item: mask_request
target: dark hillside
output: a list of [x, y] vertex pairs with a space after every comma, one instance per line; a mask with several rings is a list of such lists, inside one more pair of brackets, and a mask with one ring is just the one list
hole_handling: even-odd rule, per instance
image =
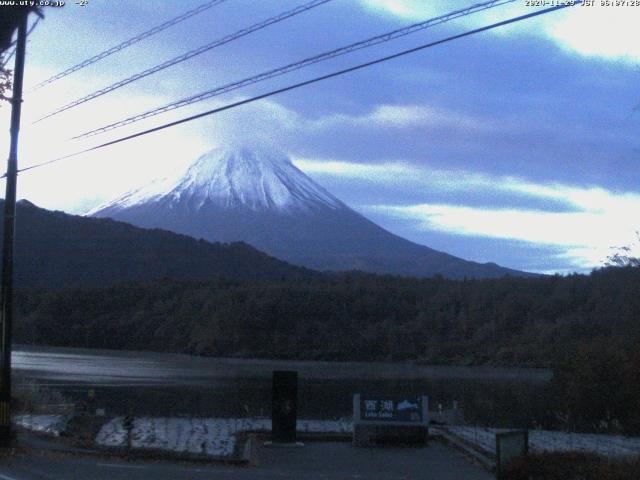
[[[633, 351], [640, 339], [640, 269], [603, 269], [588, 276], [583, 275], [460, 281], [441, 279], [416, 279], [358, 274], [299, 280], [180, 282], [171, 280], [117, 285], [107, 289], [69, 289], [51, 292], [23, 294], [21, 340], [67, 346], [162, 350], [208, 355], [341, 360], [410, 360], [433, 363], [514, 365], [548, 367], [583, 341], [602, 339], [624, 351]], [[115, 337], [107, 334], [112, 328], [120, 332]]]
[[[238, 279], [281, 278], [299, 278], [315, 275], [311, 270], [293, 266], [269, 256], [244, 243], [212, 243], [157, 229], [148, 230], [108, 219], [89, 218], [45, 210], [23, 200], [17, 206], [15, 266], [15, 281], [18, 288], [80, 286], [99, 287], [125, 281], [146, 281], [165, 277], [180, 280], [202, 280], [224, 277]], [[0, 244], [3, 227], [0, 221]], [[0, 200], [1, 210], [5, 200]]]

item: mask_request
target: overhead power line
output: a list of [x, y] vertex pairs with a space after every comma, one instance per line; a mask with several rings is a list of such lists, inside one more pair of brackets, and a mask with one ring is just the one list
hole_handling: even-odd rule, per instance
[[231, 42], [245, 36], [274, 24], [312, 9], [333, 0], [312, 0], [312, 1], [260, 22], [185, 53], [167, 61], [138, 73], [73, 101], [42, 117], [33, 123], [36, 123], [115, 90], [136, 81], [194, 57], [215, 48]]
[[89, 131], [72, 138], [76, 139], [90, 137], [163, 113], [195, 103], [253, 84], [286, 74], [320, 62], [335, 58], [355, 51], [370, 47], [402, 37], [455, 19], [502, 5], [515, 2], [517, 0], [494, 0], [480, 3], [436, 17], [399, 29], [320, 54], [231, 83], [194, 95], [190, 96], [127, 118], [123, 120]]
[[227, 0], [211, 0], [203, 4], [163, 23], [137, 35], [121, 43], [95, 55], [41, 82], [28, 91], [32, 92], [88, 66], [137, 43], [149, 37], [175, 25], [187, 19], [203, 12], [226, 1]]
[[[583, 0], [576, 0], [575, 3], [555, 6], [516, 17], [471, 30], [436, 41], [425, 44], [348, 68], [275, 90], [251, 98], [236, 102], [149, 129], [110, 141], [76, 152], [23, 168], [18, 172], [24, 172], [97, 150], [188, 122], [260, 100], [272, 96], [356, 71], [445, 43], [504, 26], [549, 13], [575, 5], [580, 5]], [[0, 177], [6, 178], [6, 173]]]

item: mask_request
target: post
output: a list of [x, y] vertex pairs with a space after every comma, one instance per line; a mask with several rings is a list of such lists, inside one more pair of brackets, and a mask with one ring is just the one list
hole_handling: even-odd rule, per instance
[[24, 16], [19, 23], [18, 30], [13, 87], [11, 121], [10, 132], [11, 138], [7, 169], [5, 202], [4, 209], [4, 228], [1, 293], [0, 327], [2, 337], [1, 341], [0, 388], [0, 444], [8, 444], [11, 439], [11, 343], [13, 312], [13, 260], [17, 177], [18, 149], [25, 57], [28, 14]]
[[296, 444], [297, 413], [297, 372], [293, 371], [273, 371], [272, 410], [272, 442], [278, 444]]

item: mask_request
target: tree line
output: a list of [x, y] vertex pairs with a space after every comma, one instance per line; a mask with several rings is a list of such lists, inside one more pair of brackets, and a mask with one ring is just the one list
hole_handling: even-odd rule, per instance
[[613, 429], [640, 431], [640, 416], [628, 405], [640, 405], [640, 355], [636, 352], [640, 334], [640, 268], [604, 268], [587, 275], [452, 281], [441, 278], [419, 279], [353, 273], [292, 280], [216, 280], [197, 282], [162, 280], [144, 283], [125, 283], [103, 289], [71, 289], [19, 291], [17, 302], [16, 340], [23, 343], [81, 347], [150, 350], [201, 355], [264, 358], [381, 361], [409, 361], [438, 364], [489, 365], [543, 367], [555, 369], [554, 384], [567, 423], [586, 430]]

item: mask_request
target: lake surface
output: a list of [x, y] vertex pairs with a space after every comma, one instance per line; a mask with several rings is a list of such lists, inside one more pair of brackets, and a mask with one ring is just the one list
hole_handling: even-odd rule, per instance
[[86, 399], [90, 388], [96, 391], [96, 406], [104, 407], [112, 414], [132, 412], [138, 415], [161, 415], [218, 416], [225, 417], [270, 415], [271, 401], [271, 375], [274, 370], [297, 370], [299, 377], [299, 416], [309, 418], [335, 418], [351, 416], [351, 401], [353, 393], [411, 393], [428, 395], [433, 409], [440, 403], [447, 409], [453, 400], [459, 401], [467, 419], [477, 422], [523, 424], [534, 422], [543, 413], [548, 400], [544, 393], [552, 374], [546, 370], [484, 367], [430, 366], [400, 363], [333, 362], [214, 358], [162, 353], [22, 346], [14, 346], [12, 359], [16, 386], [26, 382], [58, 390], [74, 401]]

